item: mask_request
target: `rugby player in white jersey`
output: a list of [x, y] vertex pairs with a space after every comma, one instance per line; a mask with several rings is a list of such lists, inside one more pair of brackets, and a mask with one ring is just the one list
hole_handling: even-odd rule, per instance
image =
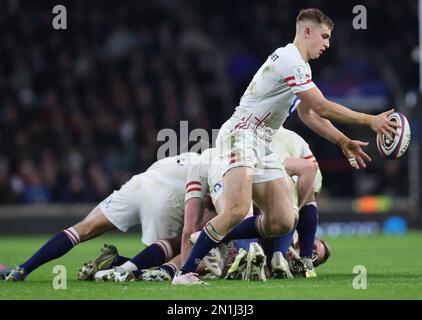
[[[300, 208], [304, 221], [299, 225], [299, 229], [311, 242], [309, 256], [312, 256], [312, 252], [316, 227], [316, 205], [314, 194], [320, 192], [322, 181], [322, 176], [314, 156], [306, 142], [297, 134], [281, 127], [275, 136], [272, 142], [273, 149], [284, 163], [287, 174], [294, 177], [295, 184], [288, 178], [292, 204], [295, 211]], [[190, 243], [191, 235], [199, 229], [199, 222], [204, 220], [202, 207], [206, 195], [210, 194], [213, 203], [217, 214], [222, 212], [224, 208], [221, 179], [218, 168], [218, 154], [216, 149], [208, 149], [203, 152], [199, 161], [189, 169], [187, 181], [187, 186], [184, 229], [182, 239], [182, 261], [186, 258], [190, 250]], [[289, 270], [288, 264], [281, 253], [286, 254], [292, 238], [293, 230], [288, 235], [274, 238], [274, 252], [272, 263], [273, 274], [277, 273], [285, 275]], [[223, 240], [224, 244], [233, 239], [229, 236]], [[204, 265], [210, 265], [210, 259], [208, 255]], [[308, 271], [313, 273], [312, 260]], [[306, 260], [307, 250], [303, 250], [303, 254]], [[247, 274], [245, 278], [250, 278], [251, 274]], [[252, 214], [252, 209], [248, 216]], [[245, 264], [247, 259], [245, 255]], [[243, 271], [237, 270], [237, 273]], [[218, 271], [214, 274], [218, 275]]]
[[130, 259], [118, 256], [113, 248], [106, 246], [101, 255], [82, 270], [78, 276], [80, 280], [88, 279], [99, 269], [110, 267], [112, 264], [119, 265], [123, 264], [129, 271], [160, 265], [178, 254], [180, 250], [180, 237], [183, 229], [185, 188], [186, 180], [189, 168], [199, 160], [199, 153], [184, 153], [177, 156], [163, 159], [156, 162], [143, 173], [134, 176], [118, 190], [114, 192], [91, 211], [86, 218], [72, 227], [68, 228], [54, 236], [47, 242], [29, 259], [12, 270], [7, 271], [3, 270], [3, 279], [14, 281], [20, 281], [25, 279], [30, 272], [47, 262], [60, 257], [69, 251], [77, 244], [94, 238], [106, 232], [116, 229], [126, 232], [131, 226], [142, 224], [142, 241], [149, 247], [141, 254]]
[[[204, 220], [203, 215], [204, 211], [202, 207], [209, 193], [212, 202], [215, 207], [216, 215], [224, 211], [224, 202], [220, 171], [219, 168], [219, 158], [218, 149], [206, 149], [201, 155], [200, 161], [191, 167], [188, 174], [187, 183], [187, 191], [185, 199], [185, 219], [182, 240], [182, 260], [185, 259], [190, 251], [191, 242], [195, 242], [198, 235], [196, 232], [200, 227], [200, 222]], [[298, 184], [301, 185], [302, 198], [308, 197], [308, 195], [313, 186], [317, 168], [312, 161], [301, 159], [288, 158], [288, 164], [289, 174], [294, 174], [298, 176]], [[261, 257], [261, 263], [265, 261], [263, 252], [259, 246], [252, 246], [255, 250], [245, 257], [245, 268], [249, 266], [245, 278], [249, 278], [259, 280], [263, 270], [263, 264], [259, 265], [253, 265], [252, 261], [258, 253]], [[204, 265], [216, 275], [217, 277], [221, 275], [222, 264], [218, 265], [217, 259], [212, 255], [203, 260]], [[298, 212], [298, 194], [293, 180], [289, 177], [287, 180], [289, 187], [290, 197], [294, 212]], [[247, 234], [239, 234], [235, 232], [227, 235], [221, 242], [225, 244], [232, 240], [237, 239], [237, 236], [244, 238], [248, 238]], [[283, 158], [288, 153], [282, 145], [277, 144], [275, 149]], [[219, 250], [225, 248], [221, 245], [215, 252], [215, 256], [224, 256], [224, 252], [220, 254]], [[252, 205], [247, 216], [252, 216], [253, 212]]]
[[[271, 270], [273, 278], [293, 278], [287, 259], [287, 255], [295, 230], [298, 232], [301, 258], [302, 261], [295, 261], [297, 266], [302, 272], [296, 276], [315, 277], [316, 275], [312, 261], [313, 251], [318, 220], [317, 217], [317, 209], [315, 195], [320, 192], [322, 185], [322, 176], [315, 157], [304, 139], [296, 133], [281, 127], [277, 132], [272, 141], [272, 147], [274, 151], [280, 158], [283, 161], [287, 174], [293, 178], [295, 182], [294, 189], [290, 191], [297, 193], [297, 196], [293, 195], [292, 202], [296, 200], [299, 211], [299, 218], [295, 225], [295, 228], [287, 234], [274, 238], [270, 241], [264, 241], [263, 247], [265, 252], [271, 259]], [[229, 270], [226, 279], [236, 279], [245, 278], [245, 272], [247, 259], [245, 251], [248, 251], [249, 246], [249, 242], [257, 241], [255, 238], [248, 241], [236, 241], [234, 245], [241, 245], [242, 251], [238, 247], [239, 255], [236, 259], [238, 261]]]
[[[332, 125], [331, 121], [351, 125], [369, 126], [374, 132], [390, 135], [399, 126], [386, 118], [395, 110], [390, 110], [375, 116], [354, 111], [336, 103], [327, 100], [312, 80], [312, 74], [309, 61], [320, 57], [330, 45], [330, 38], [334, 25], [331, 19], [315, 8], [300, 11], [296, 21], [296, 35], [293, 42], [274, 51], [256, 73], [241, 99], [238, 107], [230, 119], [223, 124], [216, 141], [216, 146], [219, 151], [223, 181], [224, 210], [207, 224], [203, 229], [183, 266], [172, 283], [176, 285], [202, 284], [195, 271], [202, 258], [230, 232], [266, 237], [272, 237], [287, 233], [294, 227], [294, 213], [290, 202], [288, 188], [283, 176], [283, 166], [278, 156], [272, 151], [271, 144], [272, 138], [288, 116], [292, 103], [297, 96], [301, 101], [298, 107], [299, 116], [305, 124], [317, 133], [331, 142], [338, 145], [352, 166], [357, 169], [366, 166], [365, 161], [372, 160], [362, 149], [367, 143], [350, 139]], [[252, 199], [261, 211], [262, 215], [245, 219], [251, 205]]]

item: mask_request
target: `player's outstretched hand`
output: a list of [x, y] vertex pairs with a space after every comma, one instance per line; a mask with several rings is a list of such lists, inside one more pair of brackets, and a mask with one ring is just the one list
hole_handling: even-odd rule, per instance
[[351, 140], [349, 139], [340, 145], [340, 147], [343, 153], [348, 160], [351, 166], [355, 168], [355, 169], [366, 168], [366, 164], [365, 161], [372, 161], [372, 160], [362, 149], [362, 147], [366, 147], [369, 143], [356, 140]]
[[397, 133], [395, 129], [401, 127], [398, 123], [388, 120], [388, 116], [394, 112], [394, 108], [390, 110], [382, 113], [378, 115], [374, 116], [371, 117], [370, 125], [371, 129], [375, 131], [377, 133], [381, 133], [386, 135], [387, 136], [392, 140], [394, 139], [393, 138], [391, 134], [396, 135]]

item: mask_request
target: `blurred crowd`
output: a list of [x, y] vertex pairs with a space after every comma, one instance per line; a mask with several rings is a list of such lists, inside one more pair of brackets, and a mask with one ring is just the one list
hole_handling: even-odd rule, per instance
[[[156, 160], [157, 150], [162, 142], [157, 141], [157, 134], [161, 128], [171, 128], [179, 132], [179, 120], [187, 120], [190, 128], [217, 129], [230, 116], [254, 73], [273, 50], [293, 40], [295, 18], [301, 7], [318, 7], [331, 17], [336, 24], [332, 41], [332, 48], [324, 57], [312, 64], [315, 82], [324, 81], [336, 74], [335, 70], [348, 66], [359, 53], [381, 51], [392, 66], [398, 81], [406, 90], [418, 87], [418, 76], [410, 54], [417, 45], [417, 1], [367, 1], [368, 30], [358, 32], [352, 28], [353, 6], [331, 1], [300, 1], [280, 0], [256, 2], [239, 0], [223, 1], [164, 0], [158, 1], [61, 1], [67, 10], [67, 30], [54, 30], [51, 23], [54, 16], [51, 9], [58, 3], [5, 0], [0, 5], [0, 100], [0, 203], [71, 202], [99, 202], [134, 174], [143, 171]], [[285, 124], [304, 136], [309, 142], [320, 163], [324, 176], [324, 191], [327, 196], [355, 196], [361, 193], [388, 193], [392, 195], [406, 195], [406, 188], [395, 188], [396, 179], [406, 179], [407, 169], [406, 159], [394, 163], [382, 161], [380, 170], [374, 164], [364, 173], [354, 173], [348, 166], [338, 149], [313, 134], [295, 116]], [[342, 128], [358, 138], [368, 138], [369, 132]], [[339, 173], [354, 183], [345, 184], [338, 182]]]

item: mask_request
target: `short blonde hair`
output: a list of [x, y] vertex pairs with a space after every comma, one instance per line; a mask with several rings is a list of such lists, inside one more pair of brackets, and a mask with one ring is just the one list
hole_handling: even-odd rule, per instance
[[310, 8], [306, 9], [301, 9], [297, 17], [296, 22], [297, 23], [301, 21], [309, 20], [322, 24], [326, 25], [330, 30], [334, 30], [334, 24], [332, 20], [321, 11], [318, 9], [312, 8]]

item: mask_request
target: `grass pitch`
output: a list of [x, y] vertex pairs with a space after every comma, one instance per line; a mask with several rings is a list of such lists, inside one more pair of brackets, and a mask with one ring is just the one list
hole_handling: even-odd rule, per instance
[[[106, 235], [77, 246], [66, 255], [37, 269], [23, 283], [11, 283], [0, 280], [0, 300], [29, 299], [65, 300], [108, 299], [117, 300], [121, 299], [198, 300], [234, 300], [239, 299], [244, 300], [333, 299], [422, 299], [422, 233], [411, 233], [404, 236], [385, 236], [381, 235], [364, 237], [325, 238], [332, 249], [332, 255], [326, 263], [316, 269], [318, 277], [314, 279], [269, 280], [265, 282], [254, 282], [217, 280], [211, 281], [209, 286], [186, 287], [172, 286], [169, 282], [163, 283], [133, 282], [125, 284], [111, 283], [79, 282], [76, 278], [77, 270], [82, 262], [90, 260], [97, 255], [101, 246], [105, 243], [116, 244], [121, 255], [132, 256], [139, 252], [142, 247], [138, 235]], [[0, 236], [0, 263], [7, 265], [22, 263], [50, 237], [46, 236]], [[67, 270], [67, 290], [55, 290], [52, 285], [55, 275], [53, 268], [57, 265], [64, 265]], [[367, 269], [366, 289], [354, 289], [352, 283], [357, 274], [352, 273], [356, 265], [362, 265]]]

